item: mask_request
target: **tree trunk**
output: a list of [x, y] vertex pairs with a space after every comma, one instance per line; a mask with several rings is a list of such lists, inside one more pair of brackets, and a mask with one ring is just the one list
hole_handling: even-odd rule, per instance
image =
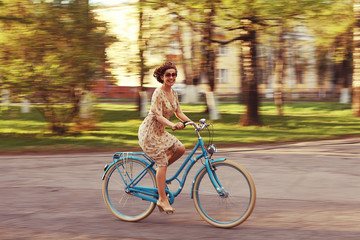
[[[205, 51], [205, 71], [207, 75], [207, 78], [211, 93], [215, 91], [215, 68], [216, 70], [215, 63], [215, 54], [214, 47], [212, 42], [214, 27], [213, 21], [214, 21], [215, 12], [215, 8], [213, 0], [208, 0], [207, 2], [209, 7], [210, 8], [205, 11], [208, 11], [206, 17], [205, 33], [204, 37]], [[210, 106], [208, 103], [212, 101], [207, 101], [207, 109], [206, 107], [205, 113], [212, 113], [209, 111], [216, 111], [216, 109], [212, 109], [217, 106]], [[214, 96], [213, 94], [209, 94], [205, 96]]]
[[138, 95], [138, 100], [137, 102], [138, 106], [138, 110], [141, 114], [143, 111], [142, 107], [146, 105], [144, 104], [143, 103], [144, 99], [142, 98], [143, 94], [140, 93], [144, 91], [145, 91], [144, 85], [145, 69], [145, 60], [144, 56], [145, 46], [145, 41], [143, 37], [143, 23], [144, 19], [143, 14], [143, 7], [144, 3], [143, 0], [138, 1], [139, 19], [139, 30], [138, 34], [139, 54], [139, 62], [140, 82], [140, 87]]
[[212, 0], [208, 0], [209, 5], [210, 7], [206, 20], [205, 33], [205, 37], [206, 59], [206, 71], [210, 88], [210, 91], [214, 92], [215, 88], [215, 56], [214, 47], [212, 41], [214, 28], [213, 24], [215, 13], [215, 9], [214, 4]]
[[259, 107], [258, 84], [256, 71], [257, 67], [256, 62], [257, 55], [256, 42], [256, 33], [254, 30], [250, 30], [249, 35], [249, 41], [245, 43], [243, 51], [244, 55], [244, 69], [245, 79], [244, 83], [245, 91], [245, 102], [247, 107], [246, 112], [241, 121], [242, 126], [261, 125], [260, 118], [258, 112]]
[[240, 80], [240, 87], [238, 100], [239, 104], [246, 104], [245, 97], [246, 97], [245, 90], [245, 82], [246, 74], [245, 76], [244, 55], [243, 50], [244, 50], [243, 46], [243, 42], [242, 41], [240, 48], [240, 71], [241, 75]]
[[274, 95], [274, 101], [277, 108], [278, 115], [281, 116], [283, 115], [282, 107], [283, 105], [283, 82], [285, 71], [285, 49], [284, 51], [285, 45], [284, 32], [283, 27], [282, 27], [280, 35], [278, 54], [276, 61], [276, 65], [275, 70], [276, 81]]
[[71, 105], [72, 106], [70, 112], [70, 113], [68, 116], [67, 122], [71, 122], [74, 120], [79, 120], [79, 116], [81, 105], [80, 107], [80, 102], [82, 95], [82, 89], [75, 87], [73, 87], [73, 88], [69, 97], [70, 97]]
[[355, 116], [360, 117], [360, 0], [354, 0], [353, 3], [354, 14], [356, 18], [356, 20], [355, 25], [353, 30], [354, 32], [353, 41], [354, 39], [353, 62], [354, 66], [353, 71], [353, 81], [352, 85], [353, 93], [353, 97], [352, 108]]

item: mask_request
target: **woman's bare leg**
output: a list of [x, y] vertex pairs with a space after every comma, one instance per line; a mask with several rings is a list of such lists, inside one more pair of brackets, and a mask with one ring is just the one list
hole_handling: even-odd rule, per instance
[[182, 146], [176, 149], [175, 153], [168, 158], [169, 159], [168, 162], [168, 166], [170, 165], [180, 158], [185, 152], [185, 148], [182, 144]]
[[165, 186], [167, 166], [161, 166], [157, 168], [156, 180], [159, 196], [158, 202], [157, 204], [162, 210], [167, 212], [171, 212], [175, 211], [175, 209], [171, 207], [171, 206], [166, 196]]
[[[158, 203], [163, 210], [172, 212], [176, 210], [175, 209], [171, 207], [171, 206], [166, 196], [165, 186], [166, 184], [166, 175], [167, 167], [169, 166], [161, 166], [157, 168], [156, 179], [159, 196]], [[175, 153], [170, 156], [168, 156], [168, 165], [170, 165], [173, 163], [183, 155], [185, 151], [185, 147], [181, 145], [175, 152]]]

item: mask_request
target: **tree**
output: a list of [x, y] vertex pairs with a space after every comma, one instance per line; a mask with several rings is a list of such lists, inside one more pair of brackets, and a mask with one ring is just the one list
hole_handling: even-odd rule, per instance
[[[325, 6], [324, 10], [319, 13], [313, 12], [307, 21], [307, 25], [311, 32], [315, 37], [315, 43], [317, 55], [317, 68], [319, 79], [319, 85], [324, 84], [324, 80], [326, 75], [326, 71], [331, 68], [334, 73], [334, 77], [331, 79], [332, 84], [336, 84], [341, 87], [341, 93], [340, 97], [341, 101], [346, 102], [350, 101], [349, 90], [351, 84], [352, 72], [352, 65], [353, 37], [352, 30], [353, 32], [354, 21], [353, 6], [351, 1], [336, 0]], [[329, 67], [329, 61], [333, 65]]]
[[[216, 87], [215, 75], [216, 65], [216, 56], [215, 51], [216, 47], [214, 42], [216, 25], [215, 21], [217, 16], [216, 11], [221, 8], [222, 0], [208, 0], [204, 1], [188, 0], [182, 1], [176, 0], [174, 1], [165, 1], [170, 13], [175, 14], [181, 22], [189, 28], [192, 33], [191, 46], [191, 59], [184, 64], [186, 69], [188, 63], [191, 67], [190, 76], [186, 76], [188, 84], [196, 84], [200, 78], [201, 73], [203, 77], [205, 76], [208, 83], [210, 92], [206, 93], [207, 101], [207, 107], [206, 112], [210, 112], [210, 118], [215, 119], [219, 117], [216, 107], [213, 93]], [[192, 86], [188, 86], [187, 94], [194, 94]], [[197, 37], [200, 38], [199, 43], [195, 43], [194, 39]]]
[[353, 0], [353, 8], [355, 19], [354, 30], [353, 28], [354, 40], [353, 38], [354, 43], [353, 56], [354, 64], [353, 81], [352, 85], [353, 91], [353, 99], [352, 108], [355, 116], [360, 117], [360, 0]]
[[[222, 41], [222, 45], [237, 40], [241, 40], [246, 49], [242, 51], [244, 60], [240, 62], [246, 65], [239, 68], [244, 70], [243, 76], [245, 76], [243, 88], [244, 97], [247, 107], [246, 113], [241, 120], [242, 125], [257, 125], [261, 124], [260, 117], [258, 113], [259, 101], [257, 87], [259, 81], [257, 59], [257, 45], [262, 41], [261, 37], [270, 34], [278, 36], [277, 41], [271, 43], [276, 46], [275, 70], [276, 72], [275, 103], [278, 108], [278, 114], [282, 116], [282, 82], [285, 76], [286, 54], [285, 41], [285, 37], [289, 29], [299, 24], [303, 24], [316, 14], [322, 14], [327, 11], [332, 2], [315, 0], [297, 1], [281, 0], [277, 1], [261, 0], [243, 0], [241, 1], [227, 0], [223, 2], [222, 9], [226, 9], [223, 14], [222, 18], [226, 20], [222, 27], [232, 32], [238, 32], [238, 35], [227, 41]], [[246, 54], [252, 55], [252, 57], [246, 56]], [[243, 34], [244, 30], [247, 34]]]
[[[123, 58], [122, 63], [116, 67], [125, 70], [121, 72], [135, 73], [140, 80], [140, 91], [144, 91], [145, 77], [149, 70], [160, 63], [154, 61], [154, 55], [159, 56], [165, 56], [165, 60], [175, 61], [178, 64], [182, 64], [186, 75], [186, 82], [193, 84], [199, 77], [199, 71], [207, 72], [211, 90], [212, 92], [215, 88], [215, 56], [213, 43], [211, 37], [214, 25], [212, 22], [215, 16], [209, 16], [214, 13], [206, 7], [207, 5], [198, 1], [155, 1], [141, 0], [137, 2], [136, 9], [133, 13], [132, 17], [137, 16], [138, 21], [138, 38], [136, 42], [128, 40], [124, 37], [121, 42], [116, 44], [119, 48], [118, 57]], [[192, 38], [191, 58], [185, 58], [182, 32], [183, 28], [190, 29]], [[169, 43], [174, 44], [176, 41], [179, 49], [182, 53], [182, 59], [169, 52]], [[200, 64], [199, 58], [199, 49], [203, 49], [202, 59], [204, 59], [203, 64]], [[129, 47], [137, 50], [133, 52], [124, 50]], [[207, 18], [207, 24], [201, 22], [203, 18]], [[210, 7], [214, 1], [208, 1]], [[203, 66], [203, 70], [199, 70], [199, 66]], [[204, 41], [198, 41], [198, 36]], [[126, 58], [121, 56], [126, 52]], [[187, 16], [189, 12], [191, 12], [191, 16]]]
[[[122, 21], [120, 27], [115, 25], [120, 23], [113, 23], [115, 28], [119, 29], [125, 26], [123, 33], [119, 36], [120, 40], [113, 44], [109, 57], [113, 73], [118, 76], [120, 85], [125, 82], [130, 78], [134, 78], [139, 79], [138, 86], [139, 86], [138, 105], [138, 109], [140, 113], [144, 112], [142, 107], [147, 108], [141, 96], [144, 96], [147, 84], [146, 77], [151, 69], [153, 69], [164, 61], [164, 56], [169, 45], [170, 40], [173, 33], [171, 29], [171, 17], [166, 9], [160, 1], [144, 0], [140, 0], [135, 4], [130, 4], [125, 8], [121, 10]], [[106, 20], [106, 15], [100, 17]], [[161, 58], [161, 62], [156, 60]]]
[[11, 10], [8, 14], [13, 18], [24, 19], [20, 22], [11, 21], [4, 21], [0, 23], [3, 30], [0, 34], [1, 47], [0, 54], [1, 58], [0, 75], [1, 86], [10, 89], [12, 93], [19, 97], [24, 96], [34, 102], [40, 103], [43, 107], [39, 109], [48, 123], [51, 131], [57, 134], [65, 134], [69, 129], [69, 124], [79, 120], [80, 99], [83, 91], [91, 89], [96, 78], [104, 74], [103, 67], [105, 60], [105, 47], [114, 40], [106, 35], [107, 30], [105, 24], [96, 20], [87, 0], [59, 1], [38, 1], [22, 0], [16, 1], [6, 0], [0, 9], [1, 13]]
[[236, 1], [232, 0], [228, 0], [223, 2], [223, 9], [228, 10], [221, 13], [221, 17], [223, 22], [222, 27], [228, 31], [233, 33], [234, 37], [226, 41], [215, 41], [221, 44], [228, 44], [235, 41], [242, 41], [242, 49], [241, 53], [243, 54], [240, 68], [244, 71], [241, 75], [245, 77], [243, 81], [244, 85], [242, 86], [244, 95], [243, 98], [246, 105], [246, 112], [241, 119], [241, 123], [243, 126], [256, 125], [261, 125], [260, 115], [258, 110], [259, 106], [258, 80], [257, 67], [257, 49], [259, 33], [258, 32], [263, 26], [263, 20], [260, 19], [256, 8], [255, 1], [251, 0]]
[[243, 68], [245, 77], [244, 82], [244, 92], [245, 94], [244, 98], [246, 106], [246, 111], [245, 115], [241, 118], [241, 123], [243, 126], [258, 125], [262, 124], [260, 119], [259, 110], [258, 112], [259, 106], [258, 79], [257, 70], [257, 40], [256, 31], [253, 29], [248, 29], [248, 40], [243, 43], [244, 52], [243, 50], [244, 58], [244, 66]]
[[140, 79], [140, 92], [138, 98], [138, 108], [141, 113], [144, 109], [141, 108], [145, 105], [141, 103], [146, 99], [142, 99], [141, 91], [142, 92], [146, 91], [145, 90], [144, 85], [144, 81], [145, 75], [148, 71], [149, 70], [146, 66], [146, 60], [144, 56], [144, 52], [146, 51], [147, 41], [143, 34], [145, 29], [144, 27], [145, 23], [144, 12], [144, 0], [139, 0], [138, 3], [139, 26], [138, 36], [139, 54], [138, 52], [139, 59], [138, 64]]
[[[258, 113], [259, 98], [258, 97], [256, 65], [257, 50], [256, 27], [260, 23], [255, 15], [253, 16], [252, 6], [254, 1], [250, 0], [238, 1], [229, 0], [205, 1], [203, 2], [188, 0], [186, 1], [174, 1], [178, 5], [192, 10], [195, 14], [188, 17], [183, 16], [182, 19], [194, 19], [194, 16], [200, 16], [200, 20], [196, 23], [201, 26], [203, 39], [203, 54], [204, 58], [203, 65], [203, 71], [206, 73], [211, 92], [215, 90], [215, 71], [216, 67], [215, 44], [220, 44], [225, 45], [237, 41], [241, 41], [245, 42], [243, 51], [244, 55], [243, 60], [244, 66], [240, 67], [244, 70], [243, 76], [245, 76], [243, 89], [246, 94], [244, 98], [247, 103], [247, 110], [243, 120], [243, 125], [261, 125]], [[237, 31], [236, 36], [228, 40], [219, 40], [214, 33], [225, 29], [232, 32]], [[181, 15], [181, 10], [176, 13]]]
[[216, 13], [216, 4], [218, 4], [218, 1], [207, 0], [205, 3], [205, 7], [206, 6], [204, 10], [205, 14], [205, 20], [203, 37], [204, 47], [205, 64], [203, 65], [205, 66], [204, 70], [207, 76], [208, 82], [209, 82], [210, 90], [212, 93], [215, 89], [215, 72], [216, 66], [214, 45], [213, 42], [214, 28], [214, 24]]

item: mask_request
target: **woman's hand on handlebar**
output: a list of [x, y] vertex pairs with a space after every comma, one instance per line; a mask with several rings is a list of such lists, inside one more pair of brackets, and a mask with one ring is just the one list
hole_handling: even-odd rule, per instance
[[179, 122], [177, 123], [172, 126], [172, 130], [175, 131], [176, 130], [180, 130], [184, 128], [185, 127], [183, 123], [181, 122]]

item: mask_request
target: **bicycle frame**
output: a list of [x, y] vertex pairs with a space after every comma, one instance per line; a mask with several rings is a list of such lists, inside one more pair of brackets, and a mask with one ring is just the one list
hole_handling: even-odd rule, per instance
[[[126, 186], [125, 191], [133, 194], [138, 197], [151, 202], [156, 203], [158, 199], [158, 189], [149, 187], [141, 186], [136, 185], [140, 182], [147, 172], [147, 169], [150, 169], [156, 176], [156, 172], [153, 167], [155, 163], [151, 158], [144, 153], [140, 152], [116, 152], [113, 157], [113, 161], [110, 165], [106, 165], [104, 169], [104, 173], [102, 179], [104, 179], [105, 175], [110, 167], [115, 164], [117, 170], [120, 175]], [[166, 184], [175, 180], [179, 182], [179, 186], [178, 190], [174, 193], [166, 186], [166, 192], [169, 198], [169, 203], [172, 204], [174, 200], [181, 192], [185, 184], [187, 176], [191, 169], [199, 159], [204, 158], [205, 160], [205, 164], [198, 172], [195, 176], [194, 180], [203, 168], [206, 168], [209, 175], [211, 181], [214, 187], [220, 196], [226, 196], [226, 192], [220, 183], [213, 170], [212, 163], [226, 160], [225, 158], [221, 158], [213, 160], [209, 158], [207, 150], [205, 149], [203, 140], [198, 131], [198, 141], [196, 145], [183, 163], [177, 171], [173, 176], [166, 180]], [[116, 162], [122, 160], [126, 161], [126, 158], [130, 156], [134, 159], [138, 160], [145, 164], [146, 166], [142, 172], [128, 183], [126, 180], [126, 178], [117, 165]], [[201, 153], [194, 158], [193, 157], [195, 153], [201, 147]], [[181, 181], [179, 175], [184, 171], [183, 175]], [[193, 198], [192, 191], [191, 193], [191, 198]], [[143, 158], [137, 156], [139, 156], [145, 157]], [[127, 176], [129, 174], [126, 172]]]

